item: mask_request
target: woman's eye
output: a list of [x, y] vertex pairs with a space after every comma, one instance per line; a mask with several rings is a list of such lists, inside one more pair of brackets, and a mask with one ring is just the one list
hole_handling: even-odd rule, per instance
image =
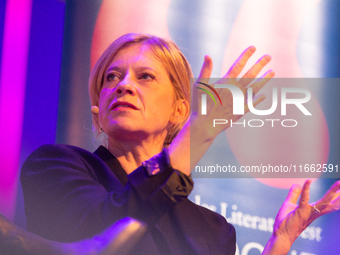
[[106, 80], [108, 81], [112, 81], [119, 78], [115, 73], [110, 73], [108, 74], [107, 75]]
[[144, 73], [140, 75], [140, 79], [148, 80], [156, 78], [155, 77], [155, 76], [151, 74], [147, 73]]

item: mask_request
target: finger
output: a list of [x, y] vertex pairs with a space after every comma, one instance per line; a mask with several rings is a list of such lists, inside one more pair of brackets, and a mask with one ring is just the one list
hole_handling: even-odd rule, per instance
[[265, 99], [267, 97], [263, 94], [259, 94], [261, 95], [256, 95], [253, 99], [253, 106], [255, 107]]
[[337, 197], [332, 201], [332, 205], [334, 210], [335, 211], [340, 209], [340, 190], [338, 190], [335, 195]]
[[309, 199], [309, 195], [310, 189], [311, 180], [307, 180], [304, 184], [302, 189], [301, 196], [299, 203], [299, 207], [303, 207], [308, 206]]
[[241, 72], [249, 59], [252, 56], [256, 49], [254, 46], [250, 46], [245, 50], [243, 52], [239, 57], [234, 63], [227, 73], [223, 78], [237, 78], [237, 77]]
[[[254, 96], [256, 97], [251, 97], [256, 94], [253, 94], [252, 96], [251, 92], [249, 96], [249, 91], [247, 91], [248, 95], [247, 93], [247, 99], [245, 103], [245, 109], [244, 107], [245, 113], [245, 114], [249, 112], [250, 111], [249, 109], [249, 105], [252, 104], [254, 108], [266, 98], [266, 95], [262, 94]], [[249, 103], [248, 101], [249, 99]]]
[[202, 67], [200, 73], [198, 80], [195, 82], [200, 82], [207, 83], [211, 75], [211, 74], [213, 67], [212, 58], [211, 60], [210, 56], [206, 55], [204, 59], [204, 62]]
[[[266, 96], [264, 95], [256, 95], [261, 88], [270, 81], [270, 79], [274, 77], [275, 73], [271, 70], [269, 70], [260, 78], [259, 78], [257, 82], [255, 82], [251, 87], [250, 86], [251, 90], [248, 89], [247, 94], [247, 102], [249, 99], [249, 103], [252, 104], [253, 104], [254, 108], [256, 106], [266, 98]], [[248, 104], [246, 106], [248, 109]]]
[[200, 72], [199, 78], [196, 81], [194, 85], [193, 91], [191, 113], [196, 115], [199, 110], [200, 100], [201, 90], [197, 89], [197, 86], [201, 84], [200, 83], [208, 84], [210, 76], [211, 76], [212, 68], [213, 68], [212, 59], [208, 56], [206, 55], [204, 59], [204, 62]]
[[335, 182], [332, 186], [326, 193], [318, 202], [327, 203], [329, 203], [336, 198], [337, 193], [340, 189], [340, 181], [336, 181], [338, 182]]
[[286, 202], [290, 202], [294, 204], [296, 204], [301, 193], [301, 188], [298, 184], [294, 184], [290, 189], [285, 201]]
[[245, 87], [250, 84], [253, 80], [253, 79], [257, 77], [257, 76], [266, 65], [270, 62], [271, 58], [269, 55], [264, 55], [253, 65], [239, 81], [242, 85], [243, 86]]
[[260, 78], [253, 84], [251, 86], [253, 89], [254, 94], [257, 94], [260, 89], [266, 84], [275, 76], [275, 72], [273, 70], [269, 70]]
[[265, 66], [271, 61], [271, 56], [269, 55], [264, 55], [248, 70], [242, 78], [255, 78], [260, 72], [263, 68]]

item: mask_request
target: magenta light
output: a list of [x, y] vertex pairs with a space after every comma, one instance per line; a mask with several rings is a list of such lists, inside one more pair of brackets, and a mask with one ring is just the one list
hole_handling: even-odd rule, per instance
[[14, 215], [19, 167], [24, 106], [26, 78], [29, 42], [32, 0], [7, 0], [6, 7], [4, 27], [2, 55], [1, 64], [0, 91], [0, 212], [12, 220]]

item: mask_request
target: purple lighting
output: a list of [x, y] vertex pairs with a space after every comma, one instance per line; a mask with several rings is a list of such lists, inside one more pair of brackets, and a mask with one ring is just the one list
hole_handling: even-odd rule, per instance
[[15, 206], [19, 166], [23, 118], [25, 94], [27, 64], [29, 44], [32, 0], [7, 0], [4, 27], [2, 56], [1, 63], [0, 92], [0, 139], [1, 143], [0, 150], [0, 212], [10, 219], [13, 219]]

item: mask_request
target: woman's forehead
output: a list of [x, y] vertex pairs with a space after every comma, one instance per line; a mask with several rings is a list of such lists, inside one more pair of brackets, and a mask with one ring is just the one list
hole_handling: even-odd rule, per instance
[[149, 45], [142, 44], [138, 43], [139, 44], [135, 44], [127, 46], [121, 49], [116, 53], [111, 62], [108, 68], [108, 70], [116, 67], [123, 67], [126, 65], [135, 65], [137, 66], [142, 65], [146, 65], [146, 67], [157, 68], [165, 69], [164, 64], [160, 60], [155, 54], [154, 50], [151, 50]]

